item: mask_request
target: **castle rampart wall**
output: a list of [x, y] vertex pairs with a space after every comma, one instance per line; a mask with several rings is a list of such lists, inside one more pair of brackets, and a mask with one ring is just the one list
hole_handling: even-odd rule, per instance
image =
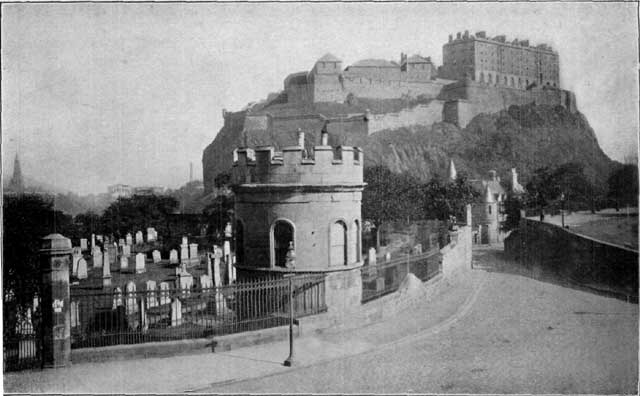
[[368, 116], [368, 133], [370, 134], [387, 129], [394, 129], [414, 125], [430, 125], [436, 122], [441, 122], [443, 118], [444, 101], [434, 100], [429, 103], [424, 105], [419, 105], [413, 108], [408, 109], [404, 109], [397, 113], [373, 114]]
[[335, 155], [332, 146], [315, 146], [311, 158], [305, 158], [302, 147], [292, 146], [283, 148], [281, 157], [277, 156], [274, 147], [265, 147], [254, 150], [242, 148], [237, 150], [237, 160], [234, 164], [232, 171], [232, 184], [268, 184], [272, 185], [285, 184], [314, 185], [322, 186], [349, 185], [357, 185], [362, 184], [363, 176], [363, 154], [361, 149], [348, 146], [337, 147]]
[[535, 88], [525, 91], [512, 88], [491, 86], [469, 81], [446, 85], [438, 99], [446, 101], [443, 112], [443, 120], [457, 125], [464, 128], [478, 113], [492, 113], [506, 109], [512, 105], [522, 105], [532, 103], [554, 106], [560, 105], [566, 107], [571, 111], [576, 111], [575, 98], [572, 93], [564, 90], [549, 88]]

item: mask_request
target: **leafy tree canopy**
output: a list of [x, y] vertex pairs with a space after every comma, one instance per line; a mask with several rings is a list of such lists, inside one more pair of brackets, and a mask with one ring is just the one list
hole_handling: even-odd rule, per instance
[[116, 237], [123, 238], [126, 234], [132, 230], [143, 230], [149, 227], [153, 227], [162, 235], [170, 235], [169, 216], [174, 213], [178, 205], [177, 201], [174, 197], [163, 195], [136, 195], [126, 198], [120, 198], [108, 206], [105, 210], [102, 216], [102, 223], [103, 231]]
[[634, 165], [625, 165], [612, 173], [608, 179], [608, 197], [614, 200], [617, 205], [625, 205], [629, 204], [633, 205], [637, 205], [638, 201], [638, 168]]

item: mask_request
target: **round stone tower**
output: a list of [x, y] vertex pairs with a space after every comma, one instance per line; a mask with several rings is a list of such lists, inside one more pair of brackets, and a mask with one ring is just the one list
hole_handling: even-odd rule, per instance
[[289, 273], [325, 273], [327, 283], [326, 289], [327, 306], [360, 304], [361, 292], [360, 268], [362, 264], [361, 249], [361, 204], [363, 185], [363, 153], [359, 148], [342, 146], [334, 148], [328, 145], [328, 133], [322, 132], [321, 144], [308, 153], [304, 150], [304, 132], [299, 132], [297, 145], [283, 148], [281, 152], [276, 152], [272, 146], [254, 149], [240, 148], [236, 150], [237, 158], [232, 169], [231, 185], [235, 194], [236, 266], [239, 281]]
[[[241, 272], [327, 272], [342, 271], [361, 266], [361, 201], [363, 186], [363, 154], [359, 148], [341, 146], [336, 148], [327, 145], [327, 134], [323, 132], [321, 145], [315, 146], [312, 154], [304, 151], [304, 134], [299, 132], [298, 145], [284, 148], [281, 153], [276, 152], [272, 146], [254, 149], [242, 148], [237, 150], [237, 159], [232, 168], [232, 188], [235, 194], [237, 268]], [[295, 265], [287, 265], [287, 252], [292, 247], [295, 251]]]

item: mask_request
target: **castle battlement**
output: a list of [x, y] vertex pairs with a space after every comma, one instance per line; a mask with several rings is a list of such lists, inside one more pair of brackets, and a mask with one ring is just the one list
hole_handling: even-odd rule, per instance
[[304, 137], [299, 137], [299, 144], [295, 146], [284, 147], [281, 152], [277, 152], [274, 147], [240, 148], [234, 150], [234, 162], [232, 170], [232, 185], [257, 184], [281, 184], [318, 185], [336, 186], [363, 185], [363, 152], [359, 147], [339, 146], [335, 148], [326, 144], [327, 140], [326, 134], [323, 134], [323, 145], [314, 146], [312, 152], [307, 153], [304, 147]]

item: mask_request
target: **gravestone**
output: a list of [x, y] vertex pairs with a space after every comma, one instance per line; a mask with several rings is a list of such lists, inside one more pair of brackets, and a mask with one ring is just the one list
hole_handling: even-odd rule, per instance
[[80, 247], [82, 251], [84, 251], [88, 250], [88, 242], [86, 238], [81, 238], [80, 241]]
[[175, 264], [179, 263], [178, 254], [177, 250], [173, 249], [170, 252], [170, 259], [169, 257], [170, 264]]
[[180, 289], [183, 296], [184, 295], [189, 295], [191, 290], [193, 286], [193, 276], [187, 272], [185, 271], [178, 274], [176, 287]]
[[117, 309], [118, 306], [123, 306], [123, 301], [122, 290], [118, 287], [116, 287], [113, 291], [113, 303], [112, 308], [113, 310]]
[[188, 245], [188, 237], [184, 236], [183, 235], [181, 244], [184, 245]]
[[93, 268], [102, 268], [102, 261], [103, 255], [101, 250], [99, 246], [96, 246], [92, 251], [92, 260]]
[[171, 326], [180, 326], [182, 323], [182, 305], [181, 301], [177, 298], [171, 302]]
[[78, 263], [81, 258], [82, 258], [82, 254], [77, 254], [75, 250], [77, 248], [73, 248], [72, 259], [72, 268], [71, 272], [73, 276], [77, 277], [78, 269]]
[[215, 254], [214, 253], [213, 270], [213, 278], [215, 286], [221, 286], [222, 284], [222, 280], [220, 271], [221, 261], [219, 255]]
[[80, 279], [87, 279], [88, 276], [87, 271], [87, 263], [85, 259], [84, 258], [80, 258], [78, 262], [77, 269], [77, 278]]
[[104, 242], [104, 240], [103, 235], [97, 235], [96, 238], [99, 242]]
[[114, 242], [114, 243], [107, 245], [107, 249], [104, 250], [107, 251], [109, 255], [109, 262], [116, 262], [118, 249], [117, 243]]
[[129, 267], [129, 257], [124, 255], [120, 257], [120, 271], [123, 272], [128, 271]]
[[198, 254], [198, 244], [196, 243], [192, 243], [190, 244], [189, 245], [189, 257], [191, 261], [197, 260], [199, 259]]
[[213, 283], [211, 279], [208, 275], [201, 275], [200, 278], [200, 286], [204, 289], [210, 289], [214, 287]]
[[377, 256], [376, 249], [372, 247], [372, 248], [369, 249], [368, 256], [368, 265], [371, 266], [375, 266], [377, 261]]
[[105, 250], [103, 254], [103, 260], [102, 264], [103, 268], [106, 266], [110, 266], [110, 256], [107, 250]]
[[417, 244], [413, 249], [413, 254], [422, 254], [422, 244]]
[[126, 313], [131, 314], [138, 311], [138, 307], [136, 295], [136, 286], [133, 281], [129, 281], [126, 285]]
[[71, 327], [76, 327], [80, 324], [79, 317], [79, 302], [77, 301], [71, 301], [70, 305], [71, 317]]
[[161, 282], [159, 286], [160, 293], [159, 294], [159, 304], [161, 305], [165, 305], [171, 303], [170, 292], [170, 287], [168, 283], [166, 282]]
[[122, 248], [122, 255], [126, 257], [129, 257], [131, 254], [131, 245], [124, 245]]
[[152, 280], [148, 280], [145, 285], [146, 291], [146, 295], [147, 307], [150, 308], [157, 306], [158, 306], [158, 300], [156, 294], [156, 281]]
[[118, 246], [121, 247], [125, 246], [126, 242], [125, 244], [125, 240], [126, 239], [120, 238], [118, 242]]
[[96, 241], [95, 234], [92, 233], [91, 236], [91, 248], [93, 249], [96, 245]]
[[129, 233], [127, 233], [125, 238], [126, 244], [126, 245], [130, 245], [129, 246], [133, 244], [133, 239], [131, 234]]
[[229, 241], [224, 241], [223, 246], [223, 256], [226, 262], [228, 262], [228, 256], [232, 255], [231, 254], [230, 243]]
[[180, 256], [180, 261], [183, 263], [187, 263], [189, 259], [189, 251], [188, 244], [182, 244], [180, 245], [181, 249]]
[[146, 272], [145, 264], [146, 260], [145, 254], [141, 253], [137, 253], [135, 257], [135, 272], [138, 273], [142, 273]]
[[155, 265], [161, 261], [161, 255], [160, 251], [156, 250], [155, 249], [152, 253], [153, 261]]
[[102, 277], [103, 287], [107, 287], [111, 286], [111, 277], [110, 265], [103, 265]]
[[146, 231], [147, 231], [147, 241], [149, 242], [153, 242], [157, 240], [157, 236], [154, 228], [153, 227], [149, 227]]
[[232, 226], [230, 222], [227, 222], [227, 223], [224, 229], [224, 234], [225, 238], [231, 238], [232, 236]]
[[392, 253], [388, 252], [385, 255], [385, 261], [388, 262], [391, 260], [391, 254]]
[[137, 231], [135, 237], [135, 243], [138, 244], [142, 244], [144, 243], [143, 238], [143, 233], [141, 231]]
[[212, 279], [213, 279], [212, 260], [212, 255], [211, 253], [207, 253], [206, 255], [207, 263], [207, 274], [211, 280]]

